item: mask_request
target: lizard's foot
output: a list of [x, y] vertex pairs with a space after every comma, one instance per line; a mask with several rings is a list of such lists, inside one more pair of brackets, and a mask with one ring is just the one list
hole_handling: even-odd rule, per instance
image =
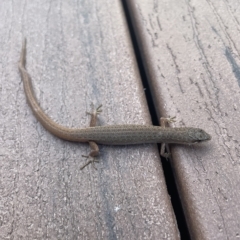
[[160, 123], [162, 127], [166, 127], [166, 125], [168, 125], [170, 123], [176, 122], [176, 117], [174, 116], [175, 117], [170, 117], [166, 118], [162, 117], [160, 119]]
[[94, 105], [92, 102], [91, 105], [92, 111], [90, 112], [85, 112], [90, 115], [95, 115], [95, 116], [100, 114], [102, 111], [101, 107], [102, 109], [102, 104], [101, 104], [95, 109]]
[[[94, 165], [92, 165], [96, 170], [95, 164], [93, 163], [97, 162], [97, 163], [100, 161], [95, 158], [92, 158], [92, 157], [79, 169], [82, 170], [88, 165], [92, 163]], [[82, 157], [84, 157], [88, 159], [89, 157], [90, 156], [82, 155]]]
[[166, 152], [160, 155], [165, 158], [166, 158], [166, 160], [172, 159], [171, 158], [171, 153]]

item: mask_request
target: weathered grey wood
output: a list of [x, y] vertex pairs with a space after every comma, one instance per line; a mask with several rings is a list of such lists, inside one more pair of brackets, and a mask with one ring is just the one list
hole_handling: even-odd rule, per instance
[[239, 56], [240, 49], [239, 32], [239, 20], [240, 10], [238, 1], [181, 1], [177, 0], [163, 1], [128, 0], [128, 4], [145, 65], [156, 107], [159, 115], [165, 115], [176, 116], [178, 121], [172, 126], [190, 126], [201, 127], [212, 135], [212, 140], [208, 143], [193, 147], [172, 146], [173, 158], [172, 163], [192, 239], [239, 239], [240, 229], [239, 221], [240, 217], [240, 123], [240, 91], [239, 68], [240, 63]]
[[23, 37], [27, 37], [27, 68], [32, 77], [36, 95], [43, 109], [57, 122], [67, 126], [78, 127], [89, 126], [89, 118], [86, 114], [92, 102], [96, 105], [103, 104], [103, 112], [100, 117], [100, 124], [116, 124], [127, 123], [150, 124], [150, 119], [128, 31], [120, 1], [104, 0], [76, 1], [5, 1], [1, 1], [0, 16], [1, 29], [0, 68], [1, 72], [0, 85], [0, 225], [0, 239], [178, 239], [179, 235], [166, 187], [156, 146], [152, 145], [109, 147], [111, 146], [100, 146], [101, 153], [96, 171], [91, 165], [80, 172], [80, 167], [87, 161], [80, 155], [89, 153], [89, 145], [67, 142], [53, 136], [45, 130], [35, 118], [26, 102], [20, 77], [17, 67]]

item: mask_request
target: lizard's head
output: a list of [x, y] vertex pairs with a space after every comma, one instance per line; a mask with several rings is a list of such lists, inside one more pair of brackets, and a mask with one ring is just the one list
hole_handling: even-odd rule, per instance
[[211, 140], [211, 136], [203, 130], [198, 128], [191, 128], [188, 133], [191, 140], [190, 142], [193, 143], [197, 143], [206, 141]]

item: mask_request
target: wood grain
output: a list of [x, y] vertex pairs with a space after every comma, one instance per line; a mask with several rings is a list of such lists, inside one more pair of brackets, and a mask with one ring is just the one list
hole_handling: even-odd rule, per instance
[[91, 0], [87, 1], [26, 1], [20, 2], [2, 1], [1, 14], [1, 46], [0, 53], [1, 59], [0, 102], [0, 189], [1, 193], [0, 204], [0, 239], [158, 239], [179, 239], [179, 235], [167, 190], [156, 145], [126, 146], [115, 147], [101, 146], [98, 171], [91, 167], [79, 171], [85, 160], [82, 156], [89, 152], [89, 145], [67, 142], [55, 137], [45, 130], [35, 118], [26, 101], [20, 76], [17, 68], [23, 36], [27, 38], [27, 69], [32, 77], [35, 93], [43, 109], [58, 123], [71, 127], [83, 127], [89, 125], [89, 117], [86, 113], [90, 108], [92, 102], [96, 105], [103, 104], [103, 112], [100, 117], [99, 124], [150, 124], [150, 118], [125, 19], [120, 1]]
[[134, 26], [155, 104], [159, 116], [175, 116], [178, 120], [173, 126], [186, 126], [201, 127], [212, 135], [212, 141], [200, 147], [188, 147], [184, 148], [177, 146], [172, 146], [173, 159], [171, 163], [175, 176], [192, 239], [234, 239], [239, 237], [240, 231], [239, 221], [240, 217], [240, 151], [240, 98], [239, 69], [240, 63], [239, 18], [240, 10], [238, 1], [184, 1], [171, 0], [167, 1], [144, 1], [128, 0], [128, 6]]

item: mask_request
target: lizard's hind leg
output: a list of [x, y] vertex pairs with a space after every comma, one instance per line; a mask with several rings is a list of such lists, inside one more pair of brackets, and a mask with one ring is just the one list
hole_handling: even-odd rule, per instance
[[[93, 141], [89, 141], [89, 144], [91, 151], [88, 156], [84, 155], [81, 155], [86, 158], [90, 158], [80, 169], [82, 170], [84, 168], [88, 165], [92, 163], [95, 169], [95, 167], [94, 163], [100, 161], [95, 158], [99, 155], [99, 148], [97, 144]], [[94, 108], [94, 107], [92, 104], [93, 111], [92, 112], [88, 112], [86, 113], [91, 115], [90, 126], [91, 127], [95, 127], [97, 123], [97, 115], [99, 115], [102, 111], [102, 105], [98, 105], [100, 106], [95, 109]]]

